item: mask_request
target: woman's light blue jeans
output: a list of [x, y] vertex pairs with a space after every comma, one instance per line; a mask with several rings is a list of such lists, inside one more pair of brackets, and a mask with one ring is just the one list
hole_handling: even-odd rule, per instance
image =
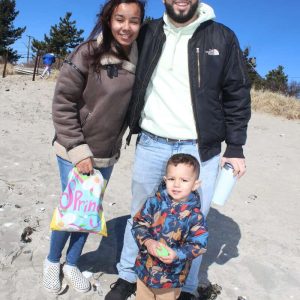
[[[62, 252], [70, 236], [69, 248], [68, 246], [66, 257], [66, 264], [73, 266], [76, 266], [88, 236], [88, 233], [72, 232], [73, 233], [62, 231], [52, 231], [50, 243], [50, 251], [48, 257], [47, 257], [49, 261], [55, 263], [59, 262], [62, 255]], [[59, 157], [57, 157], [60, 175], [62, 192], [66, 188], [68, 179], [68, 175], [71, 170], [73, 166], [70, 162], [63, 159]], [[113, 168], [113, 166], [105, 168], [100, 168], [98, 169], [106, 180], [109, 181]]]
[[[198, 147], [196, 141], [169, 142], [164, 139], [154, 137], [143, 131], [138, 137], [138, 141], [135, 156], [132, 184], [132, 194], [131, 217], [135, 215], [142, 206], [148, 197], [154, 195], [164, 175], [167, 161], [173, 154], [180, 153], [185, 153], [193, 155], [199, 160], [201, 167], [200, 172], [201, 186], [199, 190], [201, 201], [202, 212], [205, 216], [208, 214], [218, 172], [220, 156], [218, 155], [205, 162], [200, 162]], [[136, 282], [137, 279], [133, 268], [138, 251], [138, 248], [134, 240], [131, 232], [132, 224], [132, 218], [127, 221], [124, 239], [124, 243], [120, 261], [117, 265], [119, 277], [129, 282]], [[201, 256], [194, 260], [188, 277], [182, 290], [193, 294], [196, 290], [199, 282], [198, 276], [202, 258]]]

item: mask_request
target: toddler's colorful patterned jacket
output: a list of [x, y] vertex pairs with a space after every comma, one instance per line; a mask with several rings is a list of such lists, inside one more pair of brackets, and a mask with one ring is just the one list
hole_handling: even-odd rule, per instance
[[[192, 260], [206, 251], [206, 247], [208, 235], [206, 224], [203, 216], [200, 210], [200, 199], [198, 193], [191, 193], [186, 202], [176, 202], [171, 200], [166, 190], [162, 190], [154, 196], [148, 199], [141, 210], [134, 216], [132, 232], [139, 248], [139, 253], [135, 265], [135, 270], [139, 278], [148, 286], [152, 288], [177, 288], [183, 285], [188, 274]], [[167, 245], [177, 253], [177, 259], [171, 264], [165, 264], [155, 257], [148, 253], [144, 243], [147, 239], [153, 239]]]

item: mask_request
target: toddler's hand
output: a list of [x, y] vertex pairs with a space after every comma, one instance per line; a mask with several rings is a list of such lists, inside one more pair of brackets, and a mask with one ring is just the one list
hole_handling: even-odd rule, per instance
[[144, 244], [146, 246], [148, 253], [156, 257], [158, 257], [157, 252], [156, 254], [156, 249], [160, 248], [160, 243], [157, 241], [152, 239], [148, 239]]
[[177, 257], [177, 255], [175, 251], [166, 245], [163, 245], [167, 250], [169, 254], [168, 256], [160, 257], [161, 256], [157, 257], [164, 263], [167, 264], [171, 264]]

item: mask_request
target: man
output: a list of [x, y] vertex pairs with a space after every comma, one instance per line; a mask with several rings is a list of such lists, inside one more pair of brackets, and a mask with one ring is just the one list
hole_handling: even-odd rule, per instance
[[[203, 215], [207, 216], [211, 202], [214, 187], [220, 161], [221, 142], [225, 140], [227, 147], [221, 159], [221, 167], [226, 162], [231, 163], [237, 176], [241, 177], [245, 172], [245, 161], [242, 147], [246, 141], [247, 124], [250, 118], [250, 86], [244, 65], [241, 51], [236, 37], [230, 29], [212, 20], [215, 16], [213, 10], [207, 5], [196, 0], [164, 0], [166, 11], [163, 18], [148, 23], [142, 28], [139, 39], [140, 51], [139, 65], [136, 72], [136, 82], [133, 92], [132, 104], [129, 118], [130, 134], [128, 138], [129, 143], [131, 134], [139, 133], [138, 138], [133, 173], [132, 190], [133, 194], [131, 212], [132, 217], [140, 209], [147, 197], [153, 195], [162, 178], [168, 158], [175, 153], [187, 153], [197, 157], [201, 165], [201, 177], [202, 185], [199, 190]], [[127, 299], [135, 290], [136, 275], [133, 268], [138, 250], [131, 233], [132, 219], [129, 219], [126, 228], [122, 253], [120, 262], [117, 266], [119, 273], [119, 278], [105, 298], [107, 300], [116, 300]], [[193, 299], [193, 295], [197, 292], [199, 270], [201, 262], [201, 257], [194, 260], [189, 274], [179, 299]]]
[[49, 77], [51, 73], [51, 67], [54, 62], [55, 64], [55, 55], [52, 53], [47, 53], [41, 58], [43, 59], [43, 63], [45, 66], [45, 67], [42, 74], [39, 76], [43, 79], [45, 76]]

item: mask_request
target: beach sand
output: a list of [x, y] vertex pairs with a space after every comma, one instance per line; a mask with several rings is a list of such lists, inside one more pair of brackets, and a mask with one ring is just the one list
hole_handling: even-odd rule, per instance
[[[235, 300], [240, 296], [245, 296], [247, 300], [275, 300], [300, 299], [300, 171], [300, 120], [292, 121], [281, 118], [254, 112], [249, 125], [248, 139], [245, 154], [247, 158], [247, 174], [237, 184], [227, 204], [223, 207], [212, 206], [208, 219], [210, 236], [207, 253], [204, 257], [201, 274], [202, 282], [208, 280], [221, 286], [223, 290], [217, 299], [224, 300]], [[29, 76], [15, 75], [0, 79], [0, 217], [0, 299], [105, 299], [95, 291], [81, 295], [69, 288], [61, 295], [56, 297], [45, 292], [41, 284], [42, 274], [42, 263], [48, 251], [50, 233], [49, 224], [53, 210], [59, 199], [60, 185], [55, 157], [51, 144], [54, 133], [51, 117], [51, 105], [55, 81], [38, 79], [34, 83]], [[117, 279], [116, 263], [119, 259], [125, 225], [129, 214], [131, 197], [131, 173], [135, 147], [133, 140], [131, 145], [123, 149], [122, 156], [115, 168], [104, 199], [104, 207], [109, 236], [105, 239], [95, 235], [90, 235], [80, 262], [80, 269], [94, 273], [94, 278], [98, 278], [104, 296], [109, 290], [109, 285]], [[35, 229], [30, 237], [33, 241], [26, 243], [21, 242], [20, 237], [26, 227]]]

